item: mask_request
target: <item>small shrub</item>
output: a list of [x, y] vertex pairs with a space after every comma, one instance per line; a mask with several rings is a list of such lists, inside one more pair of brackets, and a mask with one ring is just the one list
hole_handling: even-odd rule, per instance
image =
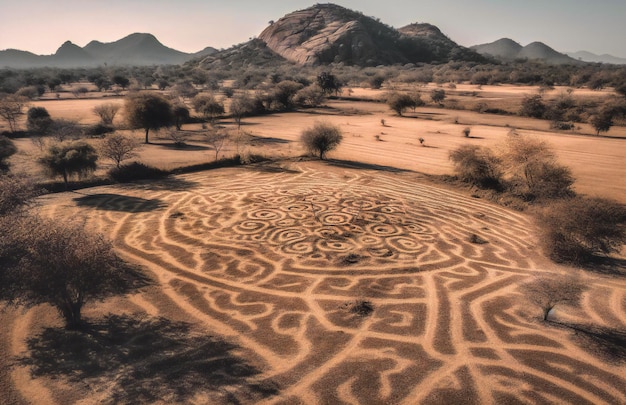
[[166, 177], [170, 174], [168, 172], [139, 162], [133, 162], [128, 164], [122, 165], [118, 168], [117, 167], [109, 170], [108, 175], [112, 180], [122, 183], [138, 180], [152, 180], [161, 179]]
[[86, 128], [85, 132], [87, 136], [101, 136], [115, 131], [115, 127], [106, 125], [99, 123], [97, 124], [93, 125]]

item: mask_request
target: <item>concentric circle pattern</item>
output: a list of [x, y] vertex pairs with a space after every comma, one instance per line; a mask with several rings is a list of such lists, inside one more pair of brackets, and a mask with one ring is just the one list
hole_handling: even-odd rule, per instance
[[[98, 205], [76, 207], [74, 213], [111, 235], [123, 256], [152, 270], [163, 287], [163, 294], [192, 320], [229, 337], [263, 360], [264, 378], [280, 387], [278, 396], [267, 398], [268, 403], [382, 404], [463, 403], [626, 403], [626, 381], [621, 367], [603, 360], [571, 339], [569, 330], [547, 327], [533, 317], [540, 309], [531, 307], [515, 287], [540, 273], [534, 227], [524, 215], [446, 190], [419, 183], [408, 174], [336, 169], [330, 171], [314, 163], [302, 163], [294, 170], [280, 172], [249, 169], [224, 169], [179, 177], [186, 187], [135, 186], [107, 188]], [[608, 326], [626, 318], [626, 288], [616, 288], [619, 280], [602, 280], [588, 292], [577, 316]], [[142, 198], [153, 206], [120, 207], [125, 197]], [[471, 235], [477, 235], [488, 243], [470, 243]], [[54, 206], [46, 207], [48, 215], [56, 215]], [[159, 308], [159, 301], [144, 304]]]

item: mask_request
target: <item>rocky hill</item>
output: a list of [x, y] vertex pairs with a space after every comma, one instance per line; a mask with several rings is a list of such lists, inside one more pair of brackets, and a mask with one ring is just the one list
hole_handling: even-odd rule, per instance
[[266, 43], [268, 48], [288, 60], [302, 65], [314, 65], [332, 63], [342, 63], [350, 65], [372, 66], [402, 63], [433, 62], [446, 62], [450, 60], [478, 60], [482, 58], [474, 52], [459, 46], [444, 35], [435, 27], [427, 24], [413, 24], [398, 30], [383, 23], [378, 20], [334, 4], [317, 4], [309, 8], [290, 13], [272, 23], [259, 35], [259, 39]]
[[105, 64], [112, 65], [134, 65], [138, 66], [145, 65], [180, 64], [192, 59], [205, 56], [215, 52], [214, 48], [209, 47], [197, 53], [184, 53], [162, 45], [152, 34], [135, 33], [114, 42], [104, 43], [97, 41], [92, 41], [82, 48], [68, 41], [63, 44], [53, 55], [36, 55], [29, 52], [14, 50], [0, 51], [0, 67], [18, 68], [51, 67], [91, 67]]
[[488, 56], [507, 61], [508, 60], [518, 59], [539, 60], [551, 64], [577, 64], [581, 62], [557, 51], [542, 42], [533, 42], [523, 47], [518, 43], [506, 37], [490, 43], [472, 46], [471, 49], [483, 55]]

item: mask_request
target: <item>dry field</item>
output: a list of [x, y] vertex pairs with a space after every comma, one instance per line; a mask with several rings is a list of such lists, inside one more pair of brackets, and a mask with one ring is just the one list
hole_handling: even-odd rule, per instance
[[[286, 158], [276, 162], [176, 176], [164, 181], [100, 187], [44, 196], [36, 208], [45, 216], [84, 221], [86, 226], [109, 236], [124, 259], [143, 268], [156, 283], [131, 295], [88, 306], [84, 314], [95, 325], [87, 335], [65, 332], [51, 307], [0, 311], [0, 355], [14, 366], [0, 370], [0, 403], [167, 403], [366, 404], [547, 403], [626, 404], [626, 349], [626, 279], [614, 274], [583, 271], [556, 265], [541, 256], [533, 218], [428, 182], [421, 173], [451, 173], [447, 152], [465, 142], [497, 147], [511, 128], [547, 139], [578, 178], [576, 191], [626, 200], [623, 128], [613, 128], [616, 138], [550, 133], [541, 121], [436, 109], [419, 109], [416, 117], [393, 117], [382, 104], [335, 101], [323, 110], [247, 118], [242, 129], [258, 138], [246, 146], [252, 152]], [[554, 322], [542, 322], [541, 311], [518, 287], [542, 275], [576, 274], [589, 287], [579, 308], [559, 304], [550, 314]], [[341, 125], [345, 138], [328, 163], [295, 158], [302, 152], [297, 140], [300, 130], [321, 119]], [[211, 160], [215, 153], [197, 140], [194, 150], [176, 150], [160, 144], [144, 146], [141, 160], [166, 166]], [[30, 170], [37, 149], [27, 140], [21, 140], [15, 166]], [[61, 101], [49, 102], [61, 111], [76, 114]], [[461, 130], [470, 124], [472, 139], [463, 138]], [[236, 152], [232, 143], [223, 154]]]

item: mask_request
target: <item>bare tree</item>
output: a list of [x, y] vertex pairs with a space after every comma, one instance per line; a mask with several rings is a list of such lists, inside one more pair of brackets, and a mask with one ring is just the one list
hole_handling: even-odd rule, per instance
[[117, 168], [120, 168], [121, 162], [136, 156], [136, 149], [138, 148], [138, 144], [132, 139], [119, 134], [113, 134], [106, 137], [102, 142], [100, 146], [100, 155], [111, 160], [115, 163]]
[[228, 133], [224, 131], [218, 130], [216, 131], [211, 131], [204, 133], [207, 141], [213, 148], [215, 152], [215, 160], [217, 161], [220, 152], [226, 144], [229, 138]]
[[549, 321], [549, 315], [556, 305], [561, 303], [573, 306], [578, 305], [583, 293], [587, 290], [587, 286], [581, 282], [578, 278], [566, 275], [560, 275], [551, 277], [546, 276], [537, 278], [521, 286], [522, 293], [533, 303], [542, 308], [544, 321]]
[[0, 117], [4, 119], [7, 123], [11, 132], [17, 132], [17, 121], [20, 116], [24, 114], [23, 110], [27, 107], [28, 103], [28, 99], [24, 97], [13, 95], [7, 95], [9, 96], [0, 97]]
[[119, 104], [109, 103], [105, 103], [93, 107], [93, 113], [99, 117], [103, 125], [112, 126], [114, 119], [121, 107]]

